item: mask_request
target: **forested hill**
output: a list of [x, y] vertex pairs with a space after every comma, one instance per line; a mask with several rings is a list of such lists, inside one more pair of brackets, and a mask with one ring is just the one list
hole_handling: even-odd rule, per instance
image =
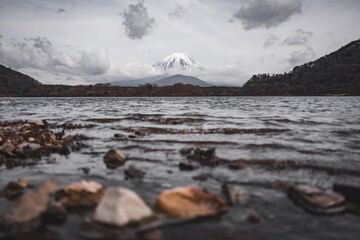
[[271, 76], [267, 74], [254, 75], [242, 88], [242, 95], [316, 95], [339, 94], [360, 95], [360, 40], [352, 42], [338, 50], [315, 61], [296, 67], [289, 73], [275, 75]]
[[24, 90], [30, 87], [39, 86], [41, 85], [41, 83], [34, 79], [26, 75], [19, 72], [13, 70], [2, 65], [0, 65], [0, 96], [20, 96]]

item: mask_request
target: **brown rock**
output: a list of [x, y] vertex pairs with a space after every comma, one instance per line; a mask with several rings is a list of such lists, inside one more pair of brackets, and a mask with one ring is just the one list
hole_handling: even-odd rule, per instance
[[197, 162], [191, 161], [187, 161], [189, 162], [180, 162], [179, 165], [179, 169], [185, 171], [189, 171], [194, 170], [200, 167], [200, 166]]
[[20, 179], [16, 182], [11, 182], [6, 185], [2, 193], [2, 196], [10, 200], [14, 200], [15, 199], [23, 194], [23, 189], [28, 186], [28, 184], [27, 180], [24, 179]]
[[202, 164], [203, 165], [214, 166], [218, 165], [219, 161], [219, 159], [215, 154], [215, 148], [205, 149], [196, 148], [193, 152], [192, 154], [188, 155], [188, 159], [196, 161]]
[[243, 169], [248, 167], [247, 164], [240, 160], [236, 161], [234, 161], [229, 164], [229, 168], [232, 169], [236, 170]]
[[193, 176], [192, 179], [199, 181], [206, 181], [208, 179], [208, 175], [206, 174], [199, 174], [201, 175]]
[[55, 199], [60, 202], [63, 206], [71, 208], [78, 207], [92, 207], [96, 206], [101, 199], [104, 193], [104, 187], [100, 184], [96, 182], [92, 182], [80, 181], [56, 192]]
[[104, 163], [106, 164], [107, 168], [114, 169], [115, 169], [120, 166], [124, 165], [124, 164], [126, 161], [126, 159], [124, 155], [117, 153], [114, 149], [110, 149], [106, 154], [103, 159], [104, 159]]
[[115, 136], [113, 137], [118, 138], [126, 138], [126, 135], [121, 133], [117, 133], [113, 135]]
[[7, 210], [3, 217], [3, 224], [7, 233], [11, 235], [15, 235], [24, 232], [28, 232], [33, 230], [40, 226], [41, 222], [41, 218], [42, 214], [46, 211], [51, 201], [51, 194], [57, 190], [58, 184], [57, 179], [52, 180], [48, 181], [32, 190], [31, 190], [26, 194], [18, 198]]
[[8, 156], [12, 156], [14, 151], [15, 151], [16, 148], [15, 147], [11, 142], [12, 141], [9, 141], [5, 143], [1, 146], [0, 147], [0, 152], [2, 152], [8, 155]]
[[302, 185], [296, 186], [291, 186], [288, 191], [288, 195], [295, 201], [305, 208], [307, 210], [311, 212], [322, 213], [336, 213], [344, 211], [346, 207], [345, 204], [345, 197], [338, 193], [327, 191], [314, 187]]
[[129, 168], [124, 171], [125, 175], [125, 178], [128, 179], [140, 178], [140, 179], [144, 178], [145, 172], [139, 169], [138, 169], [131, 165]]
[[257, 224], [263, 221], [263, 220], [256, 212], [252, 212], [248, 214], [246, 218], [248, 222], [250, 222], [252, 224]]
[[43, 121], [41, 120], [36, 120], [35, 124], [38, 126], [44, 126], [45, 125]]
[[29, 137], [28, 140], [30, 142], [35, 142], [36, 139], [33, 137]]
[[158, 198], [155, 205], [158, 210], [165, 215], [170, 217], [181, 218], [194, 218], [198, 217], [214, 215], [228, 210], [229, 207], [225, 201], [219, 197], [210, 193], [205, 192], [200, 190], [193, 186], [191, 187], [181, 187], [168, 190], [164, 191]]
[[61, 203], [57, 202], [51, 202], [51, 203], [44, 214], [42, 219], [44, 223], [60, 223], [66, 220], [67, 216], [67, 212], [66, 210]]
[[194, 148], [189, 147], [191, 148], [183, 148], [179, 150], [180, 154], [184, 155], [189, 154], [190, 154], [193, 149]]
[[72, 136], [68, 134], [66, 134], [62, 136], [62, 140], [66, 142], [70, 142], [72, 140]]

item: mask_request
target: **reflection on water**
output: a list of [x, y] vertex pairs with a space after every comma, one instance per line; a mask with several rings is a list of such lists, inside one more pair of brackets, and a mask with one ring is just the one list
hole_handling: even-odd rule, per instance
[[[51, 177], [58, 177], [61, 187], [82, 179], [95, 180], [107, 186], [123, 186], [133, 189], [146, 200], [155, 199], [165, 188], [196, 184], [220, 195], [221, 184], [220, 179], [239, 183], [249, 194], [250, 200], [245, 207], [235, 207], [222, 217], [221, 222], [208, 221], [196, 223], [197, 228], [203, 231], [213, 229], [214, 236], [223, 237], [227, 234], [234, 236], [239, 233], [247, 239], [267, 237], [270, 232], [274, 236], [281, 236], [285, 234], [293, 239], [301, 239], [312, 236], [311, 230], [317, 229], [323, 232], [319, 237], [328, 239], [340, 233], [348, 237], [360, 231], [354, 223], [360, 221], [357, 216], [347, 214], [329, 218], [322, 218], [306, 213], [289, 201], [283, 192], [254, 187], [244, 184], [251, 182], [274, 182], [301, 183], [331, 189], [334, 183], [347, 183], [360, 187], [360, 177], [356, 174], [345, 174], [349, 171], [360, 171], [360, 97], [189, 97], [177, 98], [167, 97], [160, 98], [0, 98], [0, 120], [31, 120], [46, 119], [51, 123], [93, 124], [94, 128], [67, 130], [70, 134], [81, 133], [90, 138], [85, 142], [89, 147], [66, 157], [54, 154], [44, 158], [37, 166], [8, 170], [4, 167], [0, 168], [0, 185], [1, 189], [7, 182], [23, 177], [35, 185]], [[254, 165], [247, 169], [235, 171], [221, 165], [217, 167], [203, 167], [190, 172], [179, 171], [178, 163], [186, 158], [179, 153], [180, 149], [190, 147], [215, 148], [217, 156], [224, 160], [265, 161], [294, 161], [307, 165], [345, 170], [339, 174], [332, 175], [325, 171], [317, 171], [311, 168], [294, 168], [273, 170]], [[102, 160], [104, 154], [111, 147], [131, 159], [126, 165], [133, 165], [146, 172], [145, 179], [125, 181], [123, 167], [113, 170], [107, 169]], [[254, 228], [244, 220], [244, 214], [250, 210], [255, 210], [266, 220], [258, 227], [261, 232], [254, 232]], [[189, 237], [180, 229], [187, 229], [194, 232], [194, 225], [163, 229], [164, 238], [173, 238], [180, 233], [183, 239]], [[200, 174], [207, 174], [213, 177], [203, 182], [197, 182], [192, 177]], [[64, 238], [75, 235], [76, 229], [65, 231], [60, 227], [59, 231]], [[113, 137], [116, 132], [135, 137], [123, 141]], [[69, 225], [69, 221], [78, 222], [80, 218], [70, 217], [65, 225]], [[91, 168], [89, 173], [85, 175], [81, 168]], [[56, 161], [57, 165], [46, 163]], [[222, 229], [219, 225], [227, 227]]]

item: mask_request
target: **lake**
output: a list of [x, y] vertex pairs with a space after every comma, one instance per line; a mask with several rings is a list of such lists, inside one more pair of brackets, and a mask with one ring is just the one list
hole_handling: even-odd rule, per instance
[[[162, 228], [163, 239], [256, 239], [352, 239], [360, 235], [359, 215], [348, 213], [326, 216], [309, 213], [289, 199], [286, 193], [275, 187], [269, 187], [270, 183], [303, 184], [331, 190], [335, 183], [360, 187], [360, 97], [146, 97], [142, 98], [0, 98], [0, 121], [21, 120], [33, 121], [46, 119], [49, 123], [60, 125], [65, 123], [80, 124], [90, 124], [92, 128], [64, 130], [71, 135], [82, 134], [88, 138], [82, 142], [87, 146], [66, 156], [55, 154], [42, 158], [36, 165], [7, 169], [4, 165], [0, 169], [0, 190], [8, 183], [22, 177], [35, 186], [55, 176], [61, 188], [80, 180], [96, 181], [106, 186], [120, 186], [135, 190], [144, 200], [152, 202], [163, 190], [180, 186], [198, 185], [226, 199], [221, 190], [222, 183], [226, 182], [247, 193], [248, 202], [240, 206], [235, 206], [219, 218], [202, 220], [189, 224]], [[216, 156], [227, 162], [242, 160], [249, 166], [238, 170], [230, 169], [226, 163], [216, 167], [204, 166], [192, 171], [181, 171], [178, 164], [187, 158], [178, 152], [182, 148], [215, 149]], [[59, 239], [81, 239], [78, 232], [84, 218], [92, 214], [70, 214], [65, 223], [48, 227]], [[124, 166], [114, 169], [108, 169], [102, 160], [105, 153], [112, 147], [129, 159]], [[131, 165], [146, 172], [144, 179], [125, 180], [124, 169]], [[245, 219], [248, 212], [255, 212], [263, 218], [263, 223], [252, 225]], [[192, 178], [201, 174], [208, 176], [207, 181], [197, 181]], [[128, 136], [126, 140], [113, 137], [117, 132]], [[90, 170], [86, 174], [84, 168]]]

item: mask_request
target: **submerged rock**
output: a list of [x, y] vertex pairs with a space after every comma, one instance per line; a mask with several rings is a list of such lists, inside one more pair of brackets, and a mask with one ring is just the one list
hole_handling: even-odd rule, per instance
[[15, 182], [11, 182], [6, 185], [2, 193], [2, 196], [10, 200], [13, 200], [19, 196], [23, 194], [23, 189], [27, 187], [29, 184], [27, 180], [22, 178]]
[[199, 168], [200, 166], [197, 162], [193, 161], [188, 161], [186, 162], [180, 162], [179, 165], [179, 169], [185, 171], [189, 171], [194, 170]]
[[46, 182], [30, 191], [26, 194], [20, 197], [8, 208], [3, 217], [2, 222], [7, 233], [11, 235], [16, 235], [20, 233], [32, 231], [41, 225], [41, 219], [42, 215], [46, 212], [51, 201], [51, 194], [57, 190], [58, 184], [57, 180], [53, 179]]
[[51, 203], [44, 214], [42, 219], [44, 223], [60, 223], [66, 220], [67, 216], [67, 212], [63, 205], [61, 203], [57, 202], [51, 202]]
[[168, 190], [164, 191], [158, 198], [156, 202], [156, 208], [162, 213], [167, 216], [177, 218], [194, 218], [198, 217], [214, 215], [222, 212], [228, 210], [229, 206], [224, 200], [217, 196], [213, 194], [206, 192], [200, 190], [193, 186], [189, 187], [181, 187]]
[[109, 188], [107, 189], [103, 198], [99, 204], [96, 209], [95, 214], [93, 220], [105, 224], [122, 227], [131, 223], [134, 224], [140, 224], [144, 221], [146, 221], [154, 218], [154, 215], [152, 211], [136, 193], [128, 189], [118, 187], [120, 188]]
[[215, 148], [205, 149], [196, 148], [196, 149], [192, 151], [190, 155], [187, 156], [188, 159], [196, 161], [203, 165], [214, 166], [218, 165], [219, 161], [219, 159], [215, 154]]
[[227, 197], [229, 199], [230, 203], [232, 206], [237, 205], [245, 204], [247, 201], [248, 196], [247, 195], [245, 192], [237, 191], [232, 188], [229, 184], [224, 184], [222, 187], [222, 189], [224, 193]]
[[346, 208], [345, 203], [345, 197], [337, 192], [327, 191], [314, 187], [302, 185], [297, 186], [291, 186], [288, 191], [288, 195], [296, 202], [302, 206], [307, 210], [311, 212], [318, 213], [322, 213], [326, 214], [337, 213], [343, 212]]
[[117, 153], [114, 149], [110, 149], [106, 154], [103, 159], [105, 164], [106, 164], [107, 168], [111, 169], [115, 169], [120, 166], [124, 165], [124, 164], [126, 161], [126, 159], [124, 155]]
[[125, 175], [125, 178], [128, 179], [140, 178], [140, 179], [144, 178], [145, 174], [145, 172], [131, 165], [129, 168], [124, 171]]
[[92, 182], [80, 181], [56, 192], [55, 199], [60, 202], [63, 206], [71, 208], [78, 207], [92, 207], [96, 206], [101, 199], [104, 193], [104, 187], [100, 184], [96, 182]]
[[263, 221], [263, 220], [256, 212], [252, 212], [248, 214], [246, 218], [248, 222], [250, 222], [252, 224], [257, 224]]
[[199, 174], [201, 175], [193, 176], [192, 179], [199, 181], [205, 181], [209, 178], [207, 174]]

